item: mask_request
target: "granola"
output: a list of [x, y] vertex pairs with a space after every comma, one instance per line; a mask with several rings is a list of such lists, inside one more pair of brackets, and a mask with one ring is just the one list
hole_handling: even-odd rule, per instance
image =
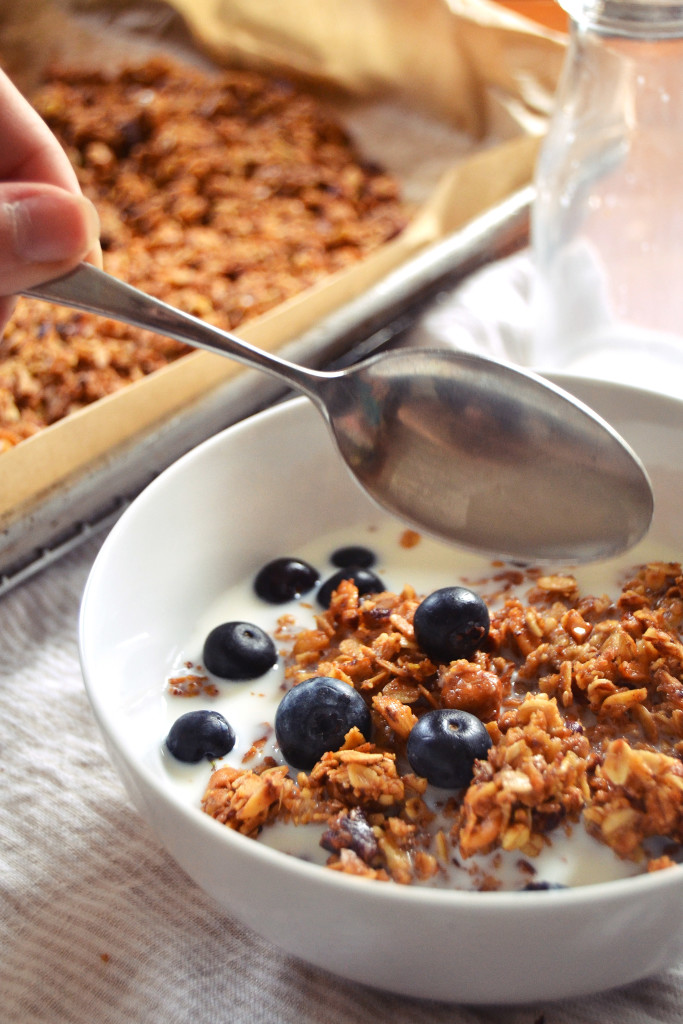
[[[317, 100], [282, 81], [238, 69], [211, 74], [161, 57], [118, 70], [56, 68], [31, 98], [34, 105], [66, 149], [85, 194], [95, 203], [101, 218], [104, 268], [115, 276], [217, 326], [232, 330], [363, 256], [400, 232], [409, 218], [395, 179], [361, 157], [342, 125]], [[23, 297], [0, 343], [0, 452], [75, 411], [166, 365], [188, 351], [183, 345], [155, 334]]]
[[[409, 585], [400, 592], [361, 596], [351, 580], [340, 583], [328, 610], [316, 615], [314, 626], [291, 636], [285, 674], [287, 687], [319, 674], [339, 678], [363, 694], [373, 716], [372, 742], [352, 729], [341, 749], [327, 752], [309, 772], [282, 779], [283, 790], [274, 817], [284, 822], [325, 824], [321, 841], [331, 869], [404, 884], [447, 879], [449, 866], [499, 851], [514, 852], [532, 876], [532, 861], [560, 835], [581, 826], [618, 856], [651, 871], [672, 867], [683, 839], [683, 647], [679, 635], [683, 618], [683, 571], [679, 563], [652, 562], [628, 575], [616, 600], [582, 595], [574, 576], [515, 570], [494, 578], [499, 606], [492, 613], [488, 638], [470, 659], [435, 666], [417, 645], [412, 619], [421, 599]], [[419, 717], [434, 707], [462, 708], [477, 715], [485, 724], [493, 744], [486, 759], [476, 761], [471, 782], [463, 791], [443, 794], [437, 809], [426, 780], [407, 770], [406, 741]], [[210, 782], [202, 806], [211, 815], [214, 791], [224, 769], [217, 770]], [[530, 585], [525, 601], [508, 593], [525, 579]], [[236, 770], [245, 782], [264, 768], [244, 766]], [[479, 888], [496, 888], [495, 878], [481, 877]], [[256, 817], [247, 830], [254, 836], [261, 828]], [[291, 621], [283, 625], [282, 639], [290, 636]]]

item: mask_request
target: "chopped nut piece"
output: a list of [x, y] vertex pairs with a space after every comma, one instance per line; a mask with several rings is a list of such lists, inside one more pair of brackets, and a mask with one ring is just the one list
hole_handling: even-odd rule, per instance
[[308, 784], [311, 788], [324, 790], [329, 797], [349, 807], [362, 806], [368, 809], [393, 806], [403, 801], [405, 790], [403, 782], [397, 774], [394, 754], [377, 752], [371, 743], [359, 748], [326, 753], [314, 767], [308, 777]]
[[237, 770], [230, 767], [220, 768], [212, 775], [202, 801], [202, 809], [215, 819], [248, 836], [255, 836], [266, 822], [276, 817], [281, 807], [293, 793], [293, 783], [288, 777], [288, 768], [280, 766], [269, 768], [262, 772]]
[[388, 695], [384, 692], [373, 696], [373, 706], [382, 716], [393, 731], [403, 740], [407, 738], [413, 726], [418, 720], [408, 705], [403, 703], [396, 697]]
[[389, 881], [390, 877], [384, 869], [374, 869], [370, 867], [351, 849], [342, 849], [337, 860], [333, 859], [328, 862], [328, 867], [345, 873], [377, 880], [382, 881]]

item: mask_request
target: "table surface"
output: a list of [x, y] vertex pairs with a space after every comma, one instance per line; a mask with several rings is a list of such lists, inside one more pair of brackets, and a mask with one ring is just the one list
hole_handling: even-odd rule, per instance
[[113, 768], [91, 712], [82, 681], [77, 648], [78, 613], [82, 592], [101, 540], [95, 538], [0, 599], [0, 1024], [246, 1024], [380, 1024], [487, 1024], [661, 1024], [683, 1020], [683, 966], [626, 988], [582, 999], [510, 1008], [468, 1008], [406, 999], [352, 984], [291, 958], [229, 918], [177, 866], [133, 808]]

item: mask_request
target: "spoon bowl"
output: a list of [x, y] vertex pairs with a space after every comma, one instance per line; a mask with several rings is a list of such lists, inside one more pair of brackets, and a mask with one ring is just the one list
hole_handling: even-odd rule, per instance
[[33, 297], [73, 307], [153, 331], [268, 372], [308, 396], [325, 419], [351, 473], [376, 503], [427, 534], [479, 551], [523, 560], [584, 562], [614, 555], [632, 546], [647, 532], [653, 513], [652, 488], [642, 464], [624, 440], [600, 417], [567, 393], [534, 374], [486, 358], [452, 350], [408, 349], [384, 352], [343, 370], [324, 372], [295, 365], [151, 297], [86, 263], [70, 273], [24, 293]]
[[423, 531], [473, 550], [520, 559], [590, 561], [624, 551], [642, 537], [652, 516], [651, 488], [639, 462], [620, 437], [588, 408], [556, 386], [535, 376], [475, 355], [442, 350], [401, 350], [382, 354], [352, 368], [353, 375], [329, 381], [323, 390], [328, 419], [341, 453], [364, 488], [380, 504]]

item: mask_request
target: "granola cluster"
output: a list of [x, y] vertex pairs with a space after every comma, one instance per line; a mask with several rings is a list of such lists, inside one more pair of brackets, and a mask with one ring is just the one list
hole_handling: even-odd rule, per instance
[[[392, 177], [362, 159], [342, 126], [317, 100], [283, 82], [245, 71], [203, 72], [163, 57], [110, 74], [105, 70], [56, 69], [31, 99], [69, 155], [85, 194], [95, 203], [101, 219], [105, 269], [115, 276], [217, 326], [232, 330], [332, 273], [356, 261], [403, 229], [408, 215]], [[178, 343], [141, 330], [22, 298], [0, 344], [0, 452], [57, 420], [178, 358], [187, 350]]]
[[[654, 871], [671, 865], [683, 838], [683, 648], [679, 636], [683, 615], [683, 572], [679, 564], [653, 563], [640, 568], [624, 583], [619, 599], [581, 596], [574, 576], [547, 576], [536, 570], [500, 573], [489, 601], [497, 603], [487, 640], [471, 658], [437, 666], [418, 648], [412, 618], [420, 600], [412, 588], [362, 597], [351, 581], [340, 584], [327, 611], [316, 616], [315, 626], [293, 636], [286, 673], [288, 686], [318, 674], [345, 680], [365, 697], [374, 719], [372, 743], [353, 729], [341, 750], [327, 752], [308, 774], [291, 775], [268, 757], [255, 767], [219, 769], [210, 780], [203, 804], [205, 812], [252, 836], [268, 821], [324, 822], [322, 845], [329, 853], [329, 868], [407, 884], [445, 874], [449, 864], [501, 849], [531, 859], [552, 842], [553, 833], [579, 823], [617, 854]], [[405, 744], [412, 727], [427, 710], [442, 707], [465, 709], [482, 718], [493, 742], [486, 760], [476, 761], [472, 781], [464, 791], [444, 795], [437, 815], [425, 780], [406, 770]], [[526, 602], [511, 594], [526, 579], [529, 588]]]

